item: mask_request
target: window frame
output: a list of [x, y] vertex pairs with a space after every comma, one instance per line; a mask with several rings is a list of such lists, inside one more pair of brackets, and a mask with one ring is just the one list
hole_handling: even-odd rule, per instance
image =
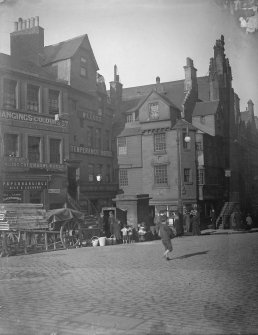
[[[48, 149], [49, 155], [49, 163], [52, 164], [62, 164], [63, 159], [62, 155], [63, 149], [63, 139], [61, 138], [53, 137], [49, 137], [48, 141], [49, 151]], [[55, 140], [53, 141], [59, 141], [59, 161], [51, 161], [51, 141]]]
[[154, 165], [154, 185], [159, 186], [168, 186], [168, 165], [166, 164], [157, 164], [159, 165]]
[[[7, 157], [20, 157], [20, 135], [17, 133], [7, 132], [3, 134], [4, 152], [4, 156]], [[6, 140], [6, 136], [8, 135], [12, 136], [16, 136], [17, 140], [17, 147], [16, 151], [9, 151], [12, 152], [8, 154], [6, 151], [8, 144], [10, 144], [10, 139], [8, 140]], [[14, 155], [12, 154], [15, 153]]]
[[192, 170], [191, 168], [184, 168], [183, 173], [183, 180], [185, 184], [189, 184], [193, 183]]
[[120, 168], [122, 169], [119, 169], [119, 185], [122, 186], [128, 186], [128, 169], [124, 168]]
[[165, 132], [163, 133], [158, 133], [154, 134], [153, 138], [154, 144], [154, 151], [155, 153], [166, 152], [166, 134]]
[[[61, 108], [61, 91], [56, 89], [49, 88], [48, 91], [48, 113], [49, 115], [53, 115], [60, 114]], [[57, 100], [51, 100], [52, 102], [50, 105], [50, 92], [54, 92], [58, 93], [58, 97]], [[57, 109], [53, 108], [53, 101], [57, 101]]]
[[[80, 56], [80, 76], [84, 78], [88, 78], [87, 64], [87, 60], [84, 56]], [[82, 73], [82, 70], [86, 72]]]
[[[127, 154], [127, 139], [124, 135], [123, 137], [118, 137], [117, 140], [117, 152], [118, 156], [128, 155]], [[124, 144], [122, 145], [121, 146], [119, 142], [123, 142], [121, 141], [125, 141], [121, 144]]]
[[[7, 108], [18, 109], [18, 81], [14, 79], [8, 78], [4, 78], [3, 81], [3, 108]], [[6, 83], [9, 82], [8, 88], [10, 88], [10, 86], [11, 82], [15, 83], [14, 91], [13, 93], [7, 92], [7, 88]], [[10, 103], [10, 99], [11, 100], [13, 99], [14, 103]], [[10, 97], [12, 94], [13, 98], [12, 99]], [[9, 95], [9, 97], [7, 100], [7, 95]]]
[[[37, 136], [28, 134], [27, 137], [27, 153], [26, 151], [28, 161], [31, 163], [37, 163], [42, 162], [43, 154], [42, 146], [43, 144], [43, 140], [42, 136]], [[39, 138], [39, 159], [38, 161], [34, 161], [30, 160], [29, 153], [29, 139], [30, 137], [37, 138]]]
[[88, 165], [88, 182], [92, 183], [93, 181], [94, 183], [94, 164], [90, 163]]
[[[33, 112], [40, 113], [40, 86], [29, 83], [27, 83], [26, 92], [26, 110], [29, 112]], [[29, 99], [28, 95], [29, 91], [29, 87], [33, 88], [37, 88], [37, 95], [36, 93], [37, 99], [35, 100], [32, 99], [34, 98]], [[30, 100], [30, 104], [34, 104], [34, 108], [29, 108], [29, 102]], [[36, 100], [36, 104], [35, 102]]]

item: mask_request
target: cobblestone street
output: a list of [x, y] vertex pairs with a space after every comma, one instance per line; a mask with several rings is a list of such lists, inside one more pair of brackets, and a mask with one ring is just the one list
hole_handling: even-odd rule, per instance
[[40, 334], [56, 335], [67, 334], [134, 334], [164, 335], [169, 334], [258, 334], [258, 242], [258, 233], [211, 236], [191, 236], [174, 239], [172, 260], [168, 261], [162, 258], [163, 248], [160, 241], [92, 248], [84, 248], [5, 258], [0, 258], [0, 334], [25, 334], [29, 335]]

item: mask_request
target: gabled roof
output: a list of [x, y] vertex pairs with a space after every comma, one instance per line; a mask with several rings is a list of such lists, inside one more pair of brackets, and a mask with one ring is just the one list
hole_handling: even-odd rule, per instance
[[[174, 109], [179, 109], [167, 96], [158, 92], [154, 90], [151, 90], [148, 95], [143, 97], [139, 99], [134, 99], [134, 104], [130, 109], [126, 110], [126, 113], [130, 113], [135, 111], [138, 110], [153, 93], [157, 95], [168, 104], [172, 107], [176, 108]], [[130, 99], [129, 101], [131, 101]]]
[[213, 101], [197, 102], [196, 104], [193, 113], [192, 117], [197, 116], [214, 115], [217, 111], [219, 104], [219, 100], [215, 100], [217, 101]]
[[85, 34], [65, 41], [63, 41], [57, 44], [44, 47], [44, 60], [43, 65], [45, 65], [57, 62], [63, 60], [72, 58], [84, 41], [88, 44], [91, 53], [97, 69], [99, 69], [93, 52], [87, 34]]
[[23, 72], [28, 75], [35, 75], [38, 77], [56, 81], [56, 76], [53, 70], [49, 69], [39, 66], [32, 62], [24, 60], [18, 60], [6, 54], [0, 53], [0, 67], [7, 69], [15, 70]]
[[[165, 93], [161, 96], [166, 96], [170, 101], [174, 103], [177, 108], [182, 112], [182, 104], [184, 100], [185, 96], [184, 89], [184, 80], [180, 80], [176, 81], [168, 82], [161, 83]], [[123, 100], [128, 100], [137, 98], [141, 98], [147, 95], [152, 91], [156, 90], [156, 83], [153, 84], [140, 86], [125, 88], [123, 88]], [[197, 78], [198, 88], [198, 92], [199, 100], [204, 101], [209, 100], [209, 83], [208, 78], [209, 77], [206, 76]]]

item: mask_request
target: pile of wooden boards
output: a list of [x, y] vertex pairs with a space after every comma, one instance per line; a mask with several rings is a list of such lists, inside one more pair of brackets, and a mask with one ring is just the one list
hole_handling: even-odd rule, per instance
[[46, 210], [44, 209], [42, 204], [37, 204], [25, 203], [21, 204], [17, 203], [7, 203], [5, 204], [0, 204], [0, 230], [25, 230], [44, 229], [48, 228], [48, 222], [46, 218]]

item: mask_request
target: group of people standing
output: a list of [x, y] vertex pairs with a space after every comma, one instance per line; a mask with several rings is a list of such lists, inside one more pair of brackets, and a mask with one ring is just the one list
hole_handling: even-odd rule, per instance
[[184, 230], [185, 232], [189, 232], [192, 231], [192, 235], [200, 235], [200, 214], [198, 210], [194, 209], [190, 211], [188, 211], [186, 212], [183, 217], [183, 222]]
[[120, 220], [117, 219], [112, 211], [111, 212], [110, 210], [109, 215], [107, 220], [104, 219], [104, 215], [102, 212], [100, 215], [99, 224], [99, 228], [102, 233], [103, 234], [108, 237], [112, 236], [116, 238], [117, 243], [129, 243], [133, 242], [133, 229], [131, 226], [125, 225], [122, 226]]

